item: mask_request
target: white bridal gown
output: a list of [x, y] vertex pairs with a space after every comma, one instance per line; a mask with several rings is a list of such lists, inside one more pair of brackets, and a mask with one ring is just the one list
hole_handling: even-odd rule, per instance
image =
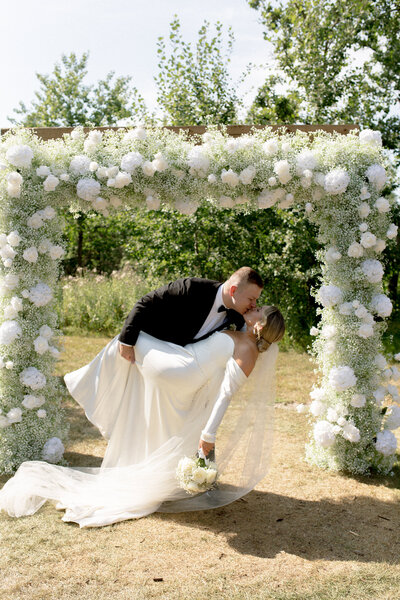
[[[210, 491], [191, 498], [178, 484], [174, 473], [180, 458], [196, 454], [201, 433], [207, 425], [222, 383], [229, 369], [240, 385], [248, 379], [233, 358], [234, 342], [228, 334], [218, 332], [199, 342], [184, 347], [159, 340], [141, 331], [135, 347], [136, 361], [133, 365], [119, 355], [117, 336], [87, 365], [65, 376], [66, 385], [72, 396], [84, 409], [88, 418], [109, 441], [101, 467], [66, 467], [41, 461], [25, 461], [0, 492], [0, 508], [15, 517], [33, 514], [49, 499], [57, 501], [56, 508], [65, 510], [62, 520], [76, 522], [82, 527], [102, 526], [122, 520], [142, 517], [159, 509], [163, 505], [161, 512], [177, 512], [217, 506], [229, 503], [250, 490], [265, 473], [265, 465], [260, 468], [260, 456], [266, 456], [265, 436], [266, 414], [261, 390], [253, 397], [261, 398], [259, 406], [253, 415], [248, 405], [232, 434], [230, 446], [225, 454], [225, 463], [237, 466], [241, 460], [231, 452], [238, 449], [245, 430], [250, 432], [250, 446], [240, 455], [245, 457], [242, 479], [247, 467], [246, 480], [240, 489], [229, 485], [222, 499], [200, 498]], [[278, 347], [274, 343], [269, 350], [272, 360], [269, 365], [274, 365]], [[189, 504], [199, 498], [206, 503]], [[219, 448], [217, 439], [217, 463]]]

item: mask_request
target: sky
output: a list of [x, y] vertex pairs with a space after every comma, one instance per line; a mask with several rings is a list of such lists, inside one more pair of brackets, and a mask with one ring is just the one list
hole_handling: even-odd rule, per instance
[[169, 37], [169, 24], [176, 13], [179, 17], [184, 41], [196, 41], [198, 31], [205, 20], [213, 24], [219, 19], [227, 29], [231, 26], [235, 35], [235, 41], [230, 68], [233, 80], [237, 81], [248, 63], [265, 66], [256, 69], [240, 90], [248, 104], [259, 86], [265, 81], [266, 66], [272, 62], [271, 46], [263, 39], [263, 27], [259, 22], [258, 12], [250, 8], [246, 0], [146, 0], [38, 0], [20, 0], [14, 3], [6, 2], [2, 5], [2, 34], [0, 38], [0, 48], [2, 79], [0, 98], [0, 127], [5, 128], [12, 125], [6, 116], [15, 116], [13, 111], [22, 100], [28, 107], [40, 85], [35, 73], [50, 74], [62, 55], [75, 52], [79, 58], [84, 52], [89, 51], [88, 74], [85, 83], [90, 84], [104, 78], [108, 72], [115, 71], [116, 76], [132, 76], [132, 83], [144, 98], [149, 109], [156, 107], [156, 89], [153, 77], [157, 72], [157, 37]]

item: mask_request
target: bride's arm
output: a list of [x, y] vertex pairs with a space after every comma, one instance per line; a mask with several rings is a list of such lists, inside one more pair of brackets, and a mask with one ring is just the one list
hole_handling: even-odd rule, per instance
[[232, 397], [245, 381], [247, 377], [235, 358], [231, 357], [227, 362], [224, 377], [216, 400], [213, 409], [205, 427], [202, 429], [199, 447], [202, 447], [206, 454], [211, 448], [208, 446], [203, 447], [202, 442], [209, 444], [215, 444], [216, 433]]

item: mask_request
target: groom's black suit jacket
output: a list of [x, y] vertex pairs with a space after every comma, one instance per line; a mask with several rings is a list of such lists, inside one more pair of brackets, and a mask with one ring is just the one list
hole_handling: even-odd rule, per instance
[[[118, 340], [126, 344], [135, 345], [139, 332], [144, 331], [157, 338], [184, 346], [189, 343], [198, 342], [193, 338], [201, 328], [211, 309], [215, 299], [217, 291], [221, 283], [217, 281], [193, 277], [189, 278], [179, 279], [149, 293], [142, 297], [135, 305], [126, 319]], [[221, 325], [201, 338], [208, 337], [214, 331], [225, 329], [232, 323], [239, 329], [243, 328], [244, 322], [242, 315], [233, 310], [228, 310], [226, 319]]]

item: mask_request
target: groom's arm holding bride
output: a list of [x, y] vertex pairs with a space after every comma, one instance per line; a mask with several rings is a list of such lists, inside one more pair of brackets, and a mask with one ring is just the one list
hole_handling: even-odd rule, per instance
[[193, 277], [176, 280], [143, 296], [135, 305], [126, 320], [119, 338], [119, 349], [121, 356], [132, 362], [135, 361], [134, 345], [141, 330], [159, 339], [172, 342], [183, 346], [200, 340], [217, 330], [225, 329], [233, 322], [239, 330], [244, 326], [243, 313], [254, 307], [263, 287], [263, 279], [250, 267], [242, 267], [234, 273], [222, 284], [217, 281]]

